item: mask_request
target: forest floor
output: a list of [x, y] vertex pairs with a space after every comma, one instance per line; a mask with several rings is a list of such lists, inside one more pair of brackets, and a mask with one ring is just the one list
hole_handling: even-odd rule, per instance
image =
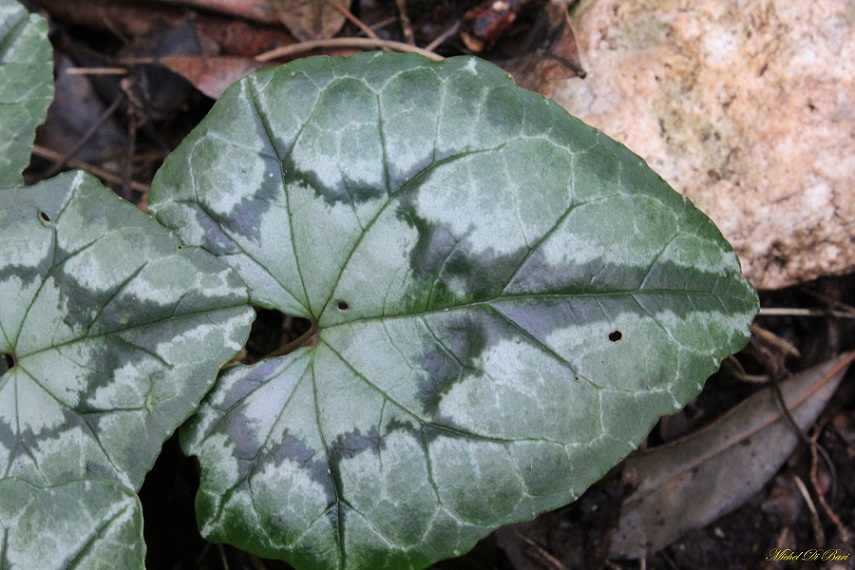
[[[534, 88], [546, 80], [580, 73], [572, 35], [563, 11], [535, 2], [508, 27], [501, 21], [474, 22], [478, 2], [354, 1], [348, 14], [339, 9], [288, 23], [287, 31], [279, 22], [251, 20], [251, 14], [223, 14], [205, 0], [158, 2], [31, 0], [25, 4], [49, 17], [57, 65], [57, 94], [47, 122], [39, 131], [33, 162], [26, 175], [29, 184], [71, 167], [93, 170], [122, 197], [145, 208], [151, 178], [163, 160], [207, 112], [223, 86], [275, 56], [276, 61], [319, 53], [342, 55], [355, 52], [353, 46], [331, 39], [369, 38], [375, 47], [390, 47], [392, 40], [444, 56], [476, 52], [511, 71], [521, 85]], [[774, 476], [750, 495], [726, 509], [741, 482], [760, 477], [749, 463], [727, 465], [728, 482], [707, 487], [703, 500], [723, 505], [718, 516], [699, 529], [679, 528], [682, 523], [667, 521], [682, 538], [640, 560], [611, 560], [610, 545], [618, 529], [622, 503], [637, 486], [620, 465], [573, 504], [525, 523], [494, 532], [463, 557], [435, 564], [434, 570], [519, 570], [581, 568], [648, 569], [741, 568], [855, 568], [855, 380], [847, 372], [835, 393], [818, 405], [817, 419], [801, 430], [794, 452], [758, 431], [739, 435], [741, 443], [769, 451], [769, 460], [783, 464]], [[751, 343], [706, 384], [704, 391], [681, 412], [660, 421], [643, 446], [651, 449], [705, 427], [716, 429], [720, 417], [750, 396], [815, 365], [840, 357], [855, 347], [855, 283], [853, 276], [838, 276], [759, 295], [766, 313], [757, 317]], [[195, 460], [183, 456], [174, 437], [168, 441], [140, 493], [144, 512], [148, 569], [288, 569], [285, 563], [256, 558], [229, 546], [207, 543], [197, 532], [193, 504], [199, 476]], [[261, 311], [249, 347], [264, 355], [271, 330], [299, 336], [299, 324], [278, 313]], [[783, 560], [773, 553], [803, 554], [798, 562]], [[808, 375], [808, 382], [826, 382], [823, 374]], [[234, 2], [241, 7], [264, 3]], [[307, 37], [325, 38], [309, 45]], [[702, 461], [718, 461], [708, 454]], [[691, 499], [683, 508], [694, 509]]]

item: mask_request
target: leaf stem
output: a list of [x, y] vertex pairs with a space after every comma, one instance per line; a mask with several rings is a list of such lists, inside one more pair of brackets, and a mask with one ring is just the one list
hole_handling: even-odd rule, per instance
[[269, 358], [279, 356], [283, 356], [289, 354], [299, 348], [313, 344], [317, 341], [317, 336], [318, 328], [317, 323], [314, 319], [310, 319], [311, 324], [309, 329], [297, 338], [281, 346], [269, 354], [264, 357]]

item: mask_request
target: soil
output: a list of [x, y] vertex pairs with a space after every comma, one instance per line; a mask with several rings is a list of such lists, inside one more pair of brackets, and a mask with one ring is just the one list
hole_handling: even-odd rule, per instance
[[[814, 460], [809, 446], [801, 445], [773, 480], [739, 508], [641, 561], [608, 560], [609, 540], [615, 530], [623, 498], [629, 491], [621, 478], [620, 465], [573, 504], [524, 523], [494, 532], [463, 557], [434, 564], [433, 570], [559, 570], [565, 568], [655, 569], [738, 568], [855, 568], [855, 546], [851, 538], [855, 524], [855, 384], [851, 371], [809, 434], [829, 454], [833, 470], [820, 463], [815, 486], [810, 473]], [[212, 101], [175, 74], [133, 67], [129, 77], [87, 76], [78, 82], [58, 82], [57, 104], [36, 143], [63, 156], [75, 141], [86, 140], [75, 152], [78, 167], [81, 161], [114, 172], [108, 182], [120, 196], [145, 206], [149, 181], [163, 159], [210, 108]], [[826, 278], [779, 291], [761, 293], [762, 307], [815, 309], [815, 316], [761, 316], [756, 324], [775, 337], [757, 336], [736, 358], [749, 374], [773, 374], [782, 377], [855, 348], [855, 276]], [[169, 439], [140, 492], [144, 514], [148, 569], [289, 569], [285, 563], [257, 558], [232, 547], [206, 542], [197, 531], [193, 505], [200, 472], [195, 459], [183, 456], [176, 437]], [[722, 371], [709, 380], [702, 394], [676, 416], [662, 420], [644, 445], [652, 447], [712, 421], [761, 386], [739, 380], [732, 372]], [[74, 66], [109, 66], [130, 41], [119, 33], [76, 23], [66, 16], [52, 18], [51, 31], [59, 62], [69, 56]], [[273, 311], [260, 311], [247, 348], [249, 362], [304, 334], [308, 324]], [[836, 548], [847, 560], [791, 563], [767, 559], [774, 548], [799, 551]], [[421, 2], [409, 2], [417, 35], [442, 32], [442, 22], [427, 19]], [[55, 155], [41, 151], [25, 175], [31, 184], [56, 169]], [[71, 118], [88, 117], [91, 126], [118, 97], [123, 99], [89, 139], [85, 138], [86, 125], [71, 125]], [[394, 12], [395, 2], [359, 2], [370, 10]], [[135, 87], [155, 80], [161, 95], [153, 99]], [[796, 348], [800, 356], [786, 356], [783, 344], [763, 339], [778, 337]], [[793, 481], [803, 481], [812, 504], [808, 505]], [[459, 7], [449, 1], [437, 3], [452, 16]], [[442, 49], [450, 53], [463, 48], [452, 39]], [[145, 55], [145, 46], [135, 42], [137, 57]], [[830, 509], [822, 508], [817, 493], [826, 497]], [[35, 10], [51, 3], [34, 1], [29, 3]], [[198, 18], [211, 15], [203, 9]]]

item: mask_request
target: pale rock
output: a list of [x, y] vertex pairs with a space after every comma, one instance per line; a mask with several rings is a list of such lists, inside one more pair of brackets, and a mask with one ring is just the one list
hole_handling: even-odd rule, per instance
[[759, 289], [774, 289], [826, 275], [852, 271], [855, 262], [855, 6], [851, 0], [587, 0], [574, 12], [574, 24], [587, 77], [547, 85], [544, 91], [577, 116], [627, 145], [640, 155], [676, 189], [686, 195], [713, 219], [739, 254], [745, 274]]

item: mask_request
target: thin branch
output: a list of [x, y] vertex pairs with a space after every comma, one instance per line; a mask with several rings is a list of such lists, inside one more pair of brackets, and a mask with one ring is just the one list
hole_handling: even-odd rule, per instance
[[433, 51], [441, 45], [458, 31], [460, 23], [458, 22], [455, 23], [427, 45], [424, 49], [429, 51]]
[[67, 68], [64, 72], [69, 75], [125, 75], [128, 73], [128, 69], [121, 67], [75, 67], [71, 68]]
[[283, 356], [289, 354], [299, 348], [312, 344], [316, 341], [316, 337], [318, 330], [318, 326], [316, 321], [312, 320], [311, 323], [310, 328], [297, 338], [279, 347], [269, 354], [265, 355], [265, 358], [269, 358], [279, 356]]
[[415, 41], [411, 23], [409, 18], [406, 4], [406, 0], [396, 0], [396, 2], [400, 16], [400, 20], [404, 38], [409, 45], [415, 46]]
[[816, 545], [820, 548], [824, 548], [826, 543], [825, 535], [824, 534], [817, 510], [807, 488], [799, 476], [794, 476], [793, 480], [796, 486], [803, 498], [811, 514], [810, 520], [811, 519]]
[[[88, 172], [92, 174], [106, 182], [117, 185], [122, 185], [122, 178], [114, 173], [82, 161], [74, 160], [68, 160], [66, 163], [67, 167], [80, 169]], [[32, 145], [33, 154], [52, 162], [57, 162], [63, 159], [63, 155], [40, 145]], [[131, 189], [146, 195], [150, 192], [150, 186], [136, 181], [131, 181], [130, 185]]]
[[803, 286], [799, 287], [799, 291], [833, 307], [851, 314], [855, 315], [855, 308], [841, 301], [821, 292], [813, 290], [807, 287]]
[[366, 25], [349, 10], [334, 0], [325, 0], [327, 4], [343, 15], [346, 19], [355, 25], [367, 36], [375, 40], [381, 40], [372, 29]]
[[124, 100], [124, 94], [120, 93], [92, 126], [87, 130], [67, 153], [59, 160], [54, 162], [53, 166], [42, 175], [46, 178], [50, 178], [54, 176], [63, 168], [65, 164], [77, 154], [89, 141], [118, 108]]
[[826, 515], [834, 524], [837, 528], [841, 538], [848, 541], [851, 534], [839, 517], [831, 507], [825, 497], [825, 494], [819, 484], [818, 477], [819, 457], [825, 463], [830, 481], [830, 494], [832, 502], [835, 500], [837, 489], [837, 473], [833, 462], [830, 456], [822, 445], [818, 441], [822, 431], [821, 427], [817, 425], [811, 438], [812, 443], [811, 450], [811, 457], [810, 480], [817, 497], [819, 503]]
[[397, 22], [399, 18], [393, 17], [389, 17], [372, 24], [371, 29], [374, 30], [382, 29]]
[[516, 536], [535, 549], [538, 554], [556, 570], [568, 570], [566, 566], [549, 553], [546, 549], [535, 541], [519, 532], [515, 530], [513, 532]]
[[225, 549], [222, 544], [217, 544], [220, 556], [222, 566], [225, 570], [229, 570], [230, 566], [229, 567], [228, 559], [226, 554]]
[[802, 356], [796, 347], [785, 339], [754, 323], [750, 327], [750, 332], [762, 341], [779, 349], [784, 354], [788, 356], [793, 356], [797, 358]]
[[812, 309], [790, 308], [761, 308], [759, 311], [759, 316], [783, 316], [806, 317], [831, 317], [847, 319], [855, 319], [855, 314], [848, 311], [842, 311], [830, 309]]
[[442, 61], [443, 57], [424, 49], [401, 42], [369, 38], [333, 38], [308, 41], [288, 46], [283, 46], [258, 55], [255, 60], [261, 62], [265, 62], [275, 59], [293, 56], [317, 49], [334, 48], [381, 49], [385, 48], [397, 51], [417, 53], [433, 61]]

